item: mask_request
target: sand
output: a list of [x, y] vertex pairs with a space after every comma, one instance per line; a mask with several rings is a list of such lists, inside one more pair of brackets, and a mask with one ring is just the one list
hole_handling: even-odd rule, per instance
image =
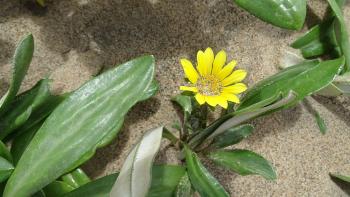
[[[58, 93], [74, 90], [102, 69], [107, 69], [133, 58], [146, 54], [155, 54], [157, 67], [156, 78], [161, 82], [161, 88], [156, 97], [135, 106], [128, 114], [124, 126], [117, 139], [110, 145], [97, 151], [96, 155], [83, 167], [92, 178], [100, 177], [119, 170], [129, 151], [146, 130], [162, 125], [169, 125], [179, 120], [175, 109], [170, 100], [171, 96], [179, 93], [178, 86], [183, 83], [183, 75], [178, 59], [185, 57], [194, 59], [197, 50], [210, 46], [216, 51], [223, 49], [227, 51], [229, 60], [237, 59], [239, 68], [245, 69], [250, 73], [245, 82], [251, 85], [268, 76], [278, 72], [277, 65], [281, 56], [293, 40], [307, 30], [307, 26], [314, 24], [322, 17], [326, 8], [326, 1], [316, 0], [308, 0], [309, 12], [306, 26], [301, 32], [283, 30], [265, 23], [238, 8], [229, 0], [130, 0], [126, 1], [116, 0], [51, 0], [46, 9], [39, 9], [31, 4], [2, 0], [0, 8], [0, 94], [4, 93], [9, 83], [10, 61], [17, 42], [25, 35], [31, 32], [35, 38], [35, 52], [32, 64], [23, 86], [22, 90], [28, 89], [42, 77], [49, 76], [54, 80], [53, 89]], [[255, 133], [236, 147], [249, 149], [259, 153], [272, 162], [278, 172], [278, 179], [271, 182], [257, 176], [248, 176], [244, 177], [207, 163], [208, 167], [229, 192], [234, 196], [318, 196], [348, 196], [329, 177], [328, 172], [341, 172], [350, 175], [350, 99], [346, 97], [329, 98], [317, 96], [307, 101], [318, 110], [327, 123], [328, 131], [325, 136], [319, 132], [309, 108], [302, 104], [291, 109], [272, 114], [254, 121]], [[177, 152], [164, 142], [156, 163], [180, 163], [176, 157]], [[350, 3], [345, 8], [347, 24], [350, 29]]]

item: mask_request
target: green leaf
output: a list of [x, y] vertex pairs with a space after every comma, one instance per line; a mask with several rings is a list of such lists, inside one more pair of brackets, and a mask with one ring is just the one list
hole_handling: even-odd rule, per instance
[[224, 150], [218, 150], [220, 151], [210, 152], [208, 156], [212, 160], [217, 164], [225, 167], [236, 172], [241, 175], [248, 175], [255, 174], [260, 175], [266, 179], [271, 180], [276, 179], [276, 173], [273, 168], [271, 164], [265, 159], [261, 156], [251, 151], [247, 150], [232, 150], [228, 151]]
[[330, 17], [332, 18], [327, 19], [320, 24], [313, 27], [306, 33], [291, 44], [292, 47], [296, 49], [300, 49], [302, 54], [304, 58], [310, 58], [317, 57], [326, 53], [330, 53], [335, 50], [336, 47], [334, 31], [334, 17]]
[[[344, 72], [348, 71], [350, 67], [350, 51], [349, 34], [348, 34], [346, 25], [340, 6], [339, 6], [337, 1], [333, 0], [328, 0], [328, 2], [334, 14], [337, 19], [335, 25], [335, 32], [337, 43], [339, 46], [343, 56], [345, 57], [345, 63]], [[343, 2], [339, 2], [344, 4], [345, 2], [344, 0]]]
[[230, 196], [225, 190], [221, 184], [215, 179], [203, 165], [200, 161], [197, 155], [193, 152], [186, 146], [185, 147], [186, 163], [188, 174], [192, 184], [196, 191], [200, 193], [201, 197], [228, 197]]
[[325, 87], [330, 84], [341, 69], [345, 62], [344, 57], [338, 59], [321, 62], [314, 61], [308, 62], [303, 63], [295, 66], [290, 67], [266, 79], [261, 81], [248, 90], [237, 110], [243, 109], [258, 102], [271, 97], [271, 96], [281, 92], [284, 96], [291, 90], [297, 93], [297, 99], [295, 103], [307, 96]]
[[34, 40], [32, 35], [31, 34], [27, 36], [19, 43], [19, 44], [16, 49], [12, 62], [12, 77], [9, 88], [5, 95], [0, 99], [0, 117], [6, 112], [9, 106], [9, 105], [15, 97], [18, 92], [20, 88], [20, 86], [25, 76], [30, 65], [34, 50]]
[[[152, 182], [151, 187], [149, 191], [148, 196], [158, 196], [167, 197], [167, 196], [171, 197], [175, 190], [176, 186], [179, 182], [181, 177], [185, 174], [185, 170], [182, 166], [168, 165], [155, 165], [152, 169]], [[118, 174], [117, 172], [116, 174], [112, 174], [90, 182], [62, 196], [64, 197], [110, 197], [110, 192], [117, 178]]]
[[316, 111], [314, 115], [315, 115], [315, 118], [320, 131], [322, 134], [325, 134], [327, 130], [327, 126], [324, 120], [317, 111]]
[[350, 183], [350, 176], [346, 176], [339, 174], [330, 173], [330, 177], [331, 176], [335, 178], [339, 179], [346, 182]]
[[7, 160], [2, 157], [0, 157], [0, 183], [8, 179], [10, 176], [14, 168], [14, 166]]
[[288, 29], [299, 30], [303, 27], [304, 22], [306, 15], [306, 0], [234, 0], [235, 3], [250, 13], [254, 15], [264, 21], [279, 27]]
[[159, 82], [158, 84], [157, 80], [153, 80], [149, 87], [148, 88], [144, 93], [144, 94], [140, 99], [139, 101], [143, 101], [148, 99], [152, 97], [158, 92], [159, 88]]
[[118, 197], [120, 196], [131, 197], [135, 196], [140, 197], [145, 197], [151, 185], [152, 177], [152, 165], [155, 157], [159, 149], [162, 137], [163, 126], [149, 131], [143, 136], [141, 140], [133, 149], [129, 154], [113, 187], [111, 192], [110, 197]]
[[74, 188], [77, 188], [91, 181], [90, 179], [85, 173], [82, 169], [78, 168], [73, 171], [69, 173], [64, 175], [61, 177], [62, 181]]
[[75, 189], [75, 188], [68, 184], [62, 181], [55, 181], [51, 183], [44, 188], [43, 191], [45, 194], [45, 196], [52, 197], [60, 197], [65, 194]]
[[70, 192], [63, 195], [63, 197], [109, 197], [109, 194], [117, 178], [118, 174], [116, 173], [117, 174], [112, 174], [93, 181], [86, 184]]
[[9, 150], [5, 144], [1, 141], [0, 142], [0, 157], [2, 157], [6, 159], [7, 160], [12, 163], [13, 159], [13, 158]]
[[210, 148], [212, 148], [217, 149], [222, 148], [239, 143], [241, 141], [247, 137], [253, 132], [254, 128], [251, 124], [245, 124], [235, 127], [231, 128], [219, 135], [214, 138], [210, 146]]
[[11, 153], [13, 157], [13, 163], [16, 165], [18, 162], [23, 153], [31, 141], [35, 134], [39, 129], [42, 125], [42, 122], [39, 123], [26, 130], [21, 134], [15, 137], [12, 143], [11, 148]]
[[192, 108], [191, 97], [189, 96], [181, 95], [177, 95], [171, 99], [172, 101], [176, 103], [183, 109], [184, 113], [188, 113], [186, 114], [188, 115], [192, 113]]
[[52, 113], [46, 120], [26, 149], [18, 163], [14, 172], [7, 183], [3, 196], [15, 196], [20, 197], [32, 194], [56, 179], [63, 174], [69, 172], [78, 162], [82, 162], [82, 158], [88, 159], [87, 154], [91, 152], [101, 145], [101, 141], [115, 128], [120, 126], [126, 113], [142, 96], [144, 91], [147, 90], [153, 79], [154, 67], [154, 58], [151, 56], [145, 56], [123, 64], [114, 69], [100, 75], [87, 83], [66, 98]]
[[185, 174], [180, 180], [180, 181], [177, 186], [176, 191], [176, 195], [174, 196], [179, 197], [191, 197], [192, 195], [192, 186], [187, 173], [185, 173]]
[[[217, 120], [204, 130], [202, 131], [196, 136], [191, 140], [189, 144], [193, 147], [197, 147], [202, 144], [206, 145], [206, 143], [210, 144], [211, 140], [231, 128], [241, 124], [259, 116], [266, 115], [267, 113], [271, 113], [278, 110], [283, 108], [285, 106], [295, 102], [297, 95], [292, 91], [290, 91], [287, 96], [279, 100], [274, 103], [267, 106], [255, 109], [236, 114], [232, 113], [222, 117]], [[267, 99], [271, 102], [271, 97]], [[262, 103], [268, 103], [263, 101], [259, 101]], [[272, 97], [275, 98], [275, 96]]]
[[155, 165], [152, 169], [152, 180], [151, 187], [149, 191], [147, 196], [150, 197], [173, 197], [177, 186], [184, 175], [185, 171], [184, 167], [173, 165], [158, 165], [160, 166]]
[[4, 139], [8, 135], [16, 129], [25, 124], [30, 117], [33, 112], [39, 108], [42, 108], [42, 104], [53, 97], [50, 92], [49, 85], [49, 79], [43, 79], [36, 84], [33, 88], [27, 91], [16, 97], [14, 101], [10, 104], [9, 111], [5, 114], [4, 114], [0, 121], [0, 139]]

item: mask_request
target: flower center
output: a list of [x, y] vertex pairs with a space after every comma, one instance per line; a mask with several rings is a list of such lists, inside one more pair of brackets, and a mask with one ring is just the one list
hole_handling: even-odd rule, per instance
[[200, 78], [198, 80], [196, 84], [198, 90], [200, 94], [208, 96], [213, 96], [220, 95], [222, 89], [222, 85], [220, 81], [216, 76], [212, 75], [208, 75]]

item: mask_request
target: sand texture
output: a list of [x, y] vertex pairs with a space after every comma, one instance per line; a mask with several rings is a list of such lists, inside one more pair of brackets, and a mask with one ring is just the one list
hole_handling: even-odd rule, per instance
[[[54, 91], [59, 93], [74, 90], [102, 69], [107, 69], [133, 58], [146, 54], [153, 54], [156, 58], [156, 78], [160, 81], [161, 87], [156, 97], [136, 105], [127, 115], [124, 126], [118, 137], [108, 146], [97, 151], [96, 155], [84, 165], [84, 169], [93, 177], [99, 177], [119, 170], [128, 153], [146, 130], [162, 125], [169, 125], [179, 120], [176, 109], [170, 100], [171, 96], [179, 93], [178, 86], [184, 82], [179, 59], [185, 57], [194, 60], [197, 50], [210, 46], [216, 51], [223, 49], [227, 51], [229, 60], [237, 59], [239, 68], [245, 69], [250, 73], [245, 82], [251, 85], [266, 77], [278, 72], [277, 65], [281, 56], [291, 42], [319, 20], [324, 15], [327, 4], [325, 0], [309, 0], [308, 16], [307, 23], [302, 31], [290, 31], [271, 26], [250, 15], [233, 4], [231, 0], [51, 0], [46, 9], [39, 9], [31, 4], [13, 0], [1, 0], [0, 7], [0, 93], [4, 94], [10, 79], [10, 61], [17, 42], [25, 35], [31, 32], [35, 38], [35, 54], [22, 90], [28, 89], [41, 78], [48, 76], [54, 80], [53, 85]], [[290, 196], [331, 197], [348, 196], [329, 177], [328, 172], [342, 172], [350, 176], [350, 98], [345, 97], [329, 98], [317, 96], [308, 98], [308, 103], [318, 110], [327, 123], [328, 131], [325, 136], [320, 133], [312, 115], [312, 109], [305, 104], [261, 118], [253, 122], [256, 128], [254, 134], [236, 147], [254, 150], [270, 160], [277, 169], [278, 179], [272, 182], [257, 176], [241, 176], [205, 162], [207, 166], [224, 186], [233, 196], [240, 197]], [[156, 163], [178, 163], [177, 152], [164, 141]], [[350, 2], [345, 7], [345, 17], [350, 32]]]

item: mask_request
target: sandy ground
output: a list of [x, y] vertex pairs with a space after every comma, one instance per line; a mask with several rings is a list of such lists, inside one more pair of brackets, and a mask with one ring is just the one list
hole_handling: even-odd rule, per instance
[[[276, 67], [280, 56], [292, 41], [308, 28], [300, 32], [282, 30], [267, 24], [241, 10], [229, 0], [116, 0], [61, 0], [51, 1], [46, 9], [38, 9], [27, 3], [1, 0], [0, 10], [0, 89], [3, 94], [9, 82], [10, 60], [17, 42], [25, 35], [31, 32], [35, 37], [35, 52], [33, 61], [24, 85], [23, 90], [29, 88], [40, 78], [49, 75], [54, 79], [53, 88], [56, 92], [63, 92], [75, 89], [102, 68], [107, 68], [144, 54], [153, 54], [157, 59], [157, 70], [156, 77], [161, 83], [160, 93], [154, 98], [135, 106], [127, 116], [124, 126], [118, 138], [110, 145], [97, 151], [96, 155], [83, 168], [93, 177], [99, 177], [119, 170], [128, 152], [146, 130], [159, 125], [170, 124], [179, 120], [174, 107], [170, 101], [170, 97], [178, 92], [178, 86], [183, 83], [179, 58], [186, 57], [193, 59], [197, 50], [210, 46], [217, 51], [224, 48], [228, 53], [228, 59], [237, 59], [240, 67], [248, 70], [249, 76], [246, 81], [250, 85], [278, 71]], [[277, 169], [278, 179], [273, 183], [257, 176], [248, 176], [244, 177], [209, 164], [208, 167], [230, 193], [234, 196], [347, 196], [328, 176], [329, 172], [342, 172], [350, 174], [350, 115], [350, 99], [343, 97], [334, 98], [316, 97], [307, 99], [320, 113], [325, 119], [329, 128], [327, 135], [321, 135], [310, 112], [309, 108], [302, 104], [292, 109], [279, 112], [255, 121], [256, 132], [237, 147], [253, 150], [261, 154], [271, 161]], [[316, 24], [319, 16], [323, 16], [326, 6], [326, 0], [309, 0], [308, 25]], [[175, 151], [165, 143], [157, 159], [158, 163], [178, 163]], [[350, 28], [350, 3], [344, 11]]]

